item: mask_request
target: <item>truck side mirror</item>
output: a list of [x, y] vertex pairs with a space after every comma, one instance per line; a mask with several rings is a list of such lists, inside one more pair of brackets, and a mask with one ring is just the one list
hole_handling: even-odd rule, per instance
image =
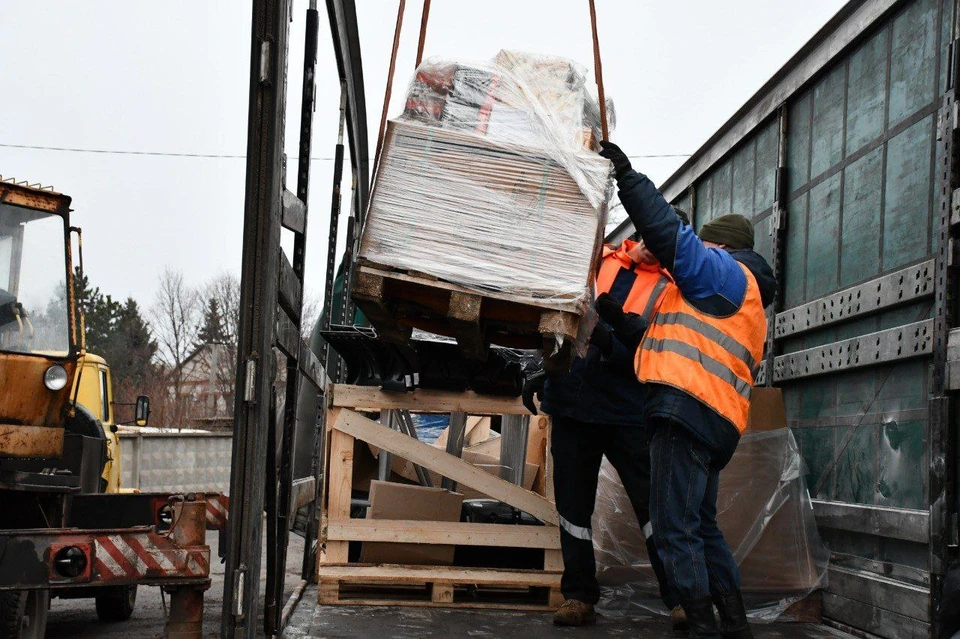
[[149, 397], [140, 395], [136, 400], [135, 415], [135, 425], [142, 427], [147, 426], [150, 413], [150, 402]]

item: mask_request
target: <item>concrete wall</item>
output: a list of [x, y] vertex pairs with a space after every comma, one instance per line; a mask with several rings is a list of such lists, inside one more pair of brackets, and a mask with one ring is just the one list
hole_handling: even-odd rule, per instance
[[229, 489], [232, 446], [232, 433], [177, 433], [121, 433], [120, 440], [122, 467], [121, 479], [123, 488], [138, 488], [142, 491], [201, 492], [214, 491], [228, 493]]

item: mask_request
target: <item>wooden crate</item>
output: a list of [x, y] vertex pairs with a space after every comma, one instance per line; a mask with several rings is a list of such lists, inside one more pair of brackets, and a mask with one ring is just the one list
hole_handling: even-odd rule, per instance
[[[366, 418], [360, 411], [405, 410], [422, 413], [462, 412], [471, 415], [527, 414], [519, 398], [488, 397], [469, 392], [460, 393], [422, 390], [404, 394], [387, 394], [374, 387], [335, 385], [328, 388], [325, 420], [326, 460], [322, 498], [321, 540], [326, 545], [318, 560], [319, 603], [345, 605], [417, 605], [478, 608], [521, 609], [551, 609], [563, 601], [559, 590], [562, 567], [557, 513], [552, 496], [551, 461], [548, 454], [549, 420], [541, 415], [531, 423], [528, 451], [542, 466], [533, 492], [516, 486], [441, 450]], [[531, 514], [545, 523], [542, 527], [476, 523], [350, 519], [355, 438], [365, 442]], [[463, 568], [452, 566], [376, 565], [349, 563], [348, 546], [351, 541], [442, 544], [544, 549], [543, 568], [538, 570], [511, 570], [488, 568]]]
[[461, 354], [467, 359], [484, 360], [491, 344], [516, 348], [543, 349], [545, 353], [553, 353], [558, 334], [563, 337], [563, 347], [546, 361], [551, 370], [568, 371], [574, 353], [573, 348], [580, 326], [582, 309], [576, 301], [538, 300], [491, 292], [482, 294], [423, 274], [397, 271], [381, 266], [361, 262], [352, 291], [352, 299], [384, 339], [402, 345], [409, 341], [412, 327], [457, 339]]

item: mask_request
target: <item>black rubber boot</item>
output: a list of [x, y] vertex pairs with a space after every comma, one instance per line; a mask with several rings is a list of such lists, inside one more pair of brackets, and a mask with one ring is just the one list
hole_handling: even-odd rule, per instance
[[725, 595], [712, 594], [712, 600], [720, 614], [720, 631], [723, 639], [753, 639], [752, 633], [748, 625], [745, 607], [740, 591], [734, 591]]
[[713, 602], [708, 596], [697, 600], [686, 601], [682, 604], [689, 626], [689, 637], [696, 639], [719, 639], [720, 635], [714, 614]]

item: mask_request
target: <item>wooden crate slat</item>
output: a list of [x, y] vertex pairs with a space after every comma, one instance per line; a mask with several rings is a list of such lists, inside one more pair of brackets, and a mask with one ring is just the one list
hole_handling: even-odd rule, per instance
[[342, 541], [373, 541], [377, 542], [447, 544], [471, 546], [490, 546], [560, 550], [559, 529], [553, 526], [523, 526], [519, 525], [449, 522], [427, 522], [403, 520], [351, 519], [344, 521], [330, 521], [327, 525], [327, 539]]
[[[385, 427], [350, 410], [342, 409], [332, 428], [355, 437], [439, 474], [533, 515], [545, 523], [559, 525], [559, 519], [554, 505], [539, 495], [494, 476], [461, 459]], [[331, 509], [330, 514], [331, 523], [335, 518]]]
[[402, 394], [382, 392], [378, 387], [337, 384], [333, 386], [333, 403], [334, 407], [374, 410], [405, 410], [422, 413], [451, 413], [458, 412], [474, 415], [529, 414], [520, 397], [498, 397], [478, 394], [471, 391], [456, 393], [444, 391], [421, 389]]
[[513, 570], [486, 568], [470, 568], [435, 566], [401, 565], [325, 564], [321, 564], [318, 570], [318, 577], [322, 580], [348, 580], [355, 583], [412, 584], [438, 584], [559, 588], [561, 573], [530, 570]]

